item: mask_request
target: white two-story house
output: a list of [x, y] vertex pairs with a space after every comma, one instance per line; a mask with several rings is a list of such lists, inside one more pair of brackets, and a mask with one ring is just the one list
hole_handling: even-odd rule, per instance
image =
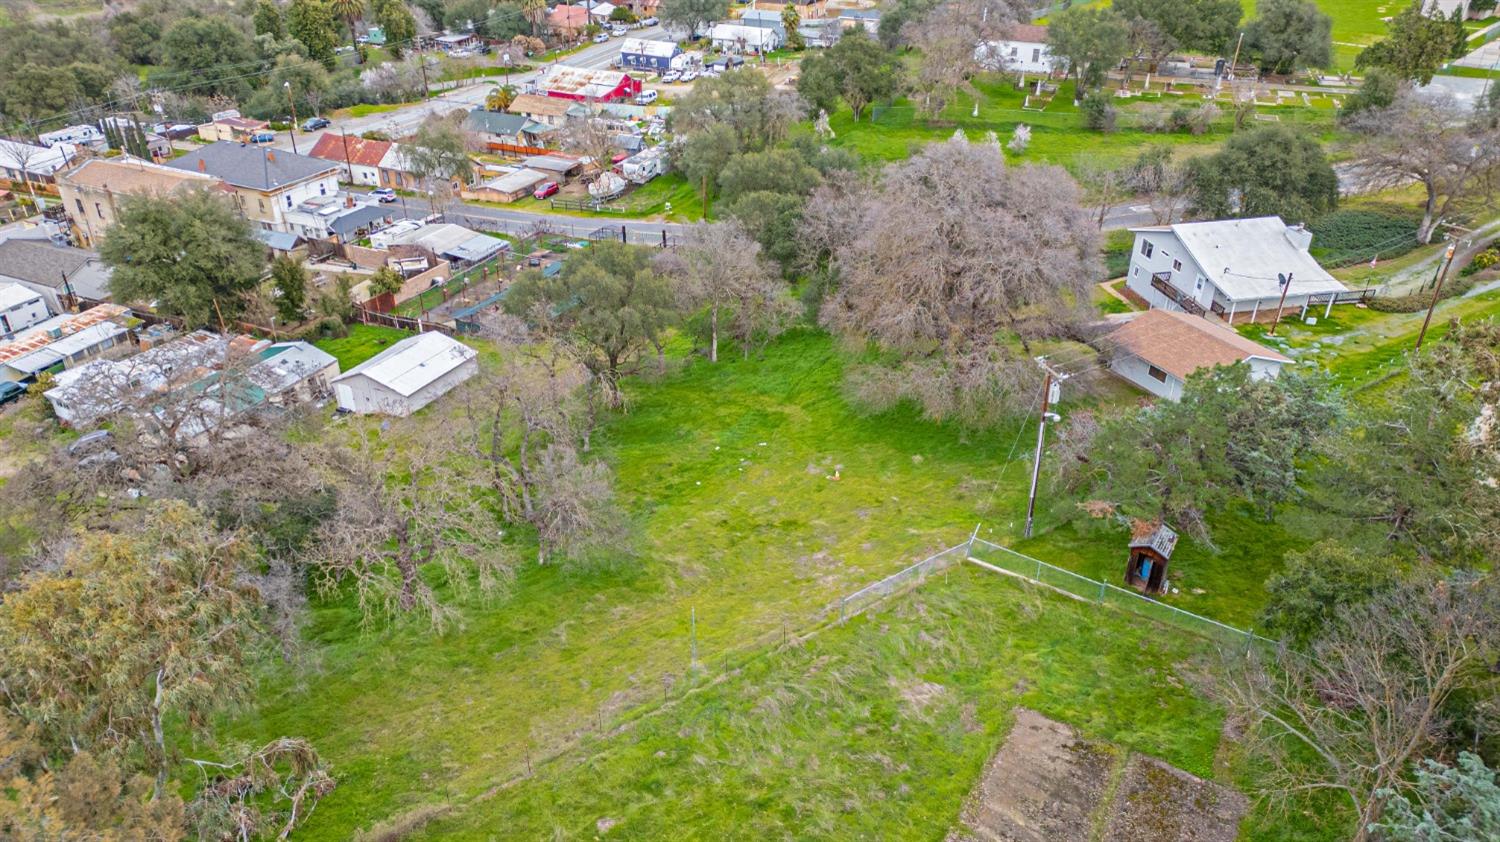
[[1041, 74], [1049, 74], [1067, 69], [1067, 60], [1053, 55], [1048, 42], [1047, 27], [1033, 24], [1015, 24], [1007, 34], [1007, 38], [1002, 40], [982, 42], [975, 48], [975, 60], [986, 70]]
[[307, 200], [337, 194], [340, 165], [334, 162], [288, 152], [277, 149], [227, 141], [220, 141], [199, 148], [167, 164], [173, 168], [210, 175], [221, 180], [233, 196], [242, 214], [264, 230], [294, 233], [285, 215]]
[[1196, 315], [1212, 314], [1231, 323], [1271, 319], [1283, 294], [1279, 276], [1290, 275], [1283, 312], [1297, 313], [1306, 308], [1324, 308], [1340, 302], [1359, 300], [1363, 292], [1351, 291], [1322, 268], [1308, 251], [1313, 236], [1304, 227], [1287, 225], [1279, 216], [1154, 226], [1132, 229], [1135, 238], [1126, 287], [1153, 307], [1181, 311]]

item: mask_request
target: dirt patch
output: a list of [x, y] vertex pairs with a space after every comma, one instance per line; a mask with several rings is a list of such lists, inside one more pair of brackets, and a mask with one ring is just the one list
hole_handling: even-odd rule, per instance
[[970, 838], [992, 842], [1061, 842], [1090, 839], [1093, 813], [1104, 794], [1116, 755], [1109, 746], [1082, 741], [1071, 727], [1055, 721], [1021, 707], [1006, 741], [987, 766], [962, 815], [963, 833], [953, 838]]
[[1239, 825], [1248, 808], [1248, 800], [1241, 793], [1196, 777], [1153, 758], [1138, 755], [1131, 758], [1105, 830], [1104, 842], [1158, 842], [1162, 840], [1177, 840], [1181, 842], [1233, 842], [1238, 836]]
[[1001, 748], [990, 761], [964, 807], [959, 825], [946, 836], [947, 842], [1234, 842], [1249, 800], [1236, 791], [1196, 777], [1148, 756], [1129, 754], [1111, 744], [1084, 740], [1069, 726], [1025, 708], [1017, 708], [1016, 721]]

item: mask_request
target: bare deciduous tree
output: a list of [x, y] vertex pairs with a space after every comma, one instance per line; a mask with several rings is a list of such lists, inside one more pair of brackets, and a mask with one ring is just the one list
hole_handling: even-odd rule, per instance
[[722, 314], [729, 317], [730, 333], [741, 346], [742, 352], [747, 358], [757, 339], [768, 339], [780, 334], [795, 315], [797, 309], [785, 284], [762, 255], [759, 244], [735, 222], [696, 226], [683, 244], [658, 255], [657, 265], [665, 274], [676, 279], [678, 295], [685, 309], [707, 311], [710, 361], [717, 363]]
[[[855, 383], [880, 384], [871, 393], [899, 394], [919, 400], [931, 418], [957, 417], [972, 425], [994, 423], [1025, 405], [1008, 399], [1036, 382], [1035, 366], [1006, 347], [1006, 337], [1015, 337], [1029, 354], [1029, 338], [1072, 328], [1087, 303], [1090, 278], [1097, 277], [1098, 231], [1080, 205], [1080, 192], [1067, 173], [1056, 167], [1007, 167], [995, 143], [971, 144], [959, 135], [948, 142], [930, 145], [908, 162], [887, 168], [878, 187], [851, 196], [860, 209], [850, 236], [835, 248], [832, 265], [840, 285], [822, 306], [821, 321], [833, 332], [854, 343], [871, 342], [899, 358], [899, 363], [876, 376], [869, 372]], [[815, 231], [828, 228], [814, 220]]]
[[1417, 233], [1420, 242], [1430, 242], [1439, 224], [1463, 203], [1477, 199], [1491, 200], [1496, 172], [1500, 167], [1500, 129], [1476, 118], [1471, 108], [1461, 105], [1449, 95], [1404, 90], [1387, 108], [1364, 111], [1348, 122], [1351, 129], [1364, 137], [1355, 147], [1355, 174], [1368, 187], [1377, 189], [1416, 181], [1425, 191], [1423, 217]]
[[538, 534], [540, 564], [555, 552], [576, 555], [615, 544], [622, 535], [622, 521], [614, 504], [612, 476], [605, 462], [584, 460], [603, 396], [591, 385], [597, 379], [556, 341], [510, 356], [497, 370], [483, 373], [466, 391], [469, 423], [463, 441], [479, 463], [486, 466], [487, 481], [499, 501], [502, 514], [509, 522], [530, 524]]
[[988, 55], [984, 45], [1003, 37], [1018, 20], [1029, 20], [1028, 10], [1003, 0], [946, 0], [903, 28], [903, 38], [921, 51], [921, 60], [912, 81], [919, 110], [930, 118], [937, 117], [960, 90], [976, 96], [970, 80], [983, 69], [1002, 69], [1005, 57]]
[[1213, 687], [1246, 732], [1250, 753], [1269, 767], [1263, 779], [1266, 795], [1285, 805], [1290, 797], [1331, 791], [1347, 798], [1358, 819], [1355, 840], [1370, 839], [1369, 825], [1379, 818], [1384, 800], [1379, 791], [1404, 792], [1411, 786], [1410, 766], [1443, 741], [1449, 725], [1446, 704], [1455, 692], [1468, 687], [1493, 693], [1497, 680], [1489, 669], [1500, 646], [1500, 589], [1493, 573], [1481, 579], [1466, 576], [1433, 582], [1429, 574], [1416, 583], [1399, 585], [1363, 604], [1346, 608], [1308, 654], [1284, 647], [1267, 656], [1256, 651], [1228, 660]]
[[323, 450], [320, 468], [324, 480], [336, 488], [337, 510], [322, 523], [310, 562], [324, 590], [352, 581], [366, 621], [382, 616], [422, 615], [438, 630], [455, 619], [455, 609], [441, 601], [421, 571], [430, 564], [442, 569], [447, 587], [462, 596], [476, 588], [481, 595], [495, 594], [511, 577], [512, 559], [497, 518], [487, 480], [477, 464], [455, 449], [451, 440], [432, 431], [404, 426], [405, 435], [390, 441], [362, 434], [350, 446]]

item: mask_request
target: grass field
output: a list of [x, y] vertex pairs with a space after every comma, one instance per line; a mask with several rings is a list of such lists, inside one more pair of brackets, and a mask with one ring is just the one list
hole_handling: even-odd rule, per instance
[[1402, 0], [1317, 0], [1318, 7], [1332, 19], [1332, 34], [1335, 68], [1347, 72], [1354, 70], [1354, 59], [1363, 48], [1385, 36], [1387, 30], [1384, 19], [1397, 14], [1408, 4]]
[[[833, 599], [964, 536], [973, 523], [997, 508], [1016, 508], [1018, 489], [989, 487], [999, 441], [931, 425], [903, 412], [870, 419], [852, 412], [838, 392], [841, 364], [830, 340], [807, 334], [774, 345], [766, 359], [695, 366], [663, 383], [637, 387], [630, 412], [612, 422], [602, 438], [639, 536], [636, 554], [603, 571], [527, 565], [504, 603], [470, 608], [467, 628], [439, 639], [411, 629], [360, 634], [352, 604], [317, 608], [310, 636], [323, 670], [315, 676], [268, 675], [261, 707], [232, 729], [245, 738], [293, 732], [311, 737], [347, 782], [312, 818], [306, 837], [335, 839], [446, 791], [472, 795], [517, 772], [526, 753], [540, 754], [592, 719], [600, 708], [616, 711], [661, 692], [663, 675], [682, 682], [689, 652], [689, 614], [696, 611], [699, 655], [706, 660], [783, 628], [800, 628]], [[447, 423], [430, 412], [392, 424]]]
[[[1187, 688], [1193, 663], [1205, 654], [1198, 640], [1165, 634], [1123, 615], [1024, 588], [1012, 580], [965, 565], [857, 620], [752, 662], [727, 680], [644, 716], [609, 737], [587, 740], [581, 747], [493, 796], [455, 804], [415, 838], [485, 840], [503, 827], [508, 838], [597, 838], [601, 826], [622, 839], [942, 839], [987, 759], [1010, 726], [1013, 706], [1023, 704], [1075, 725], [1086, 734], [1165, 759], [1199, 775], [1234, 783], [1236, 771], [1219, 752], [1220, 713]], [[1247, 840], [1332, 839], [1309, 826], [1257, 817], [1247, 823]]]
[[[611, 563], [588, 568], [525, 564], [505, 598], [464, 607], [465, 625], [441, 637], [401, 626], [362, 632], [352, 600], [318, 604], [308, 630], [310, 670], [267, 666], [257, 704], [225, 727], [228, 738], [253, 740], [293, 733], [313, 740], [341, 781], [298, 838], [347, 840], [357, 829], [415, 827], [432, 818], [431, 838], [582, 836], [601, 819], [620, 821], [622, 838], [740, 837], [775, 830], [806, 838], [941, 838], [1017, 702], [1037, 708], [1084, 731], [1221, 780], [1240, 780], [1219, 743], [1220, 714], [1188, 688], [1183, 672], [1202, 645], [1177, 629], [1164, 634], [1140, 619], [1060, 599], [1030, 597], [1016, 583], [972, 570], [956, 571], [873, 619], [826, 631], [804, 647], [777, 648], [799, 631], [819, 627], [835, 599], [965, 537], [976, 522], [992, 540], [1014, 544], [1024, 511], [1028, 423], [980, 436], [923, 421], [907, 409], [870, 417], [853, 410], [840, 394], [844, 357], [823, 334], [802, 331], [772, 345], [761, 359], [690, 363], [680, 372], [630, 383], [630, 411], [611, 420], [595, 441], [613, 466], [637, 540]], [[1260, 583], [1298, 540], [1244, 512], [1214, 518], [1222, 554], [1183, 542], [1174, 563], [1175, 603], [1232, 623], [1249, 624], [1262, 602]], [[1060, 525], [1064, 505], [1044, 503], [1039, 536], [1021, 547], [1055, 563], [1113, 582], [1123, 561], [1119, 529]], [[380, 350], [396, 333], [358, 327], [347, 339], [319, 343], [349, 366]], [[1336, 833], [1259, 816], [1250, 823], [1250, 839], [1327, 839]], [[442, 401], [411, 419], [391, 421], [390, 436], [410, 425], [463, 423]], [[1107, 389], [1097, 401], [1134, 401]]]

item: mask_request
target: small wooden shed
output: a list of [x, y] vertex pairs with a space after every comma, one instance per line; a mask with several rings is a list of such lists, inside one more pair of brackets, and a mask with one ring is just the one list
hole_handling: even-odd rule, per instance
[[1147, 594], [1160, 593], [1166, 589], [1166, 574], [1169, 562], [1178, 539], [1177, 533], [1164, 523], [1137, 521], [1133, 526], [1125, 579], [1127, 585]]

